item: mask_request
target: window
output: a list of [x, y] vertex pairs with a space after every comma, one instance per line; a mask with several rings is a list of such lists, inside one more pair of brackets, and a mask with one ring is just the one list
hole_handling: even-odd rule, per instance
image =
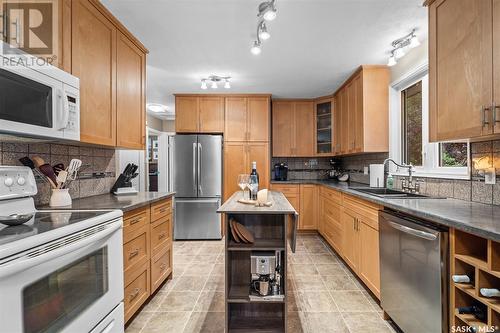
[[[415, 166], [415, 175], [422, 177], [435, 177], [469, 179], [469, 144], [465, 142], [449, 142], [429, 143], [428, 84], [427, 65], [424, 65], [397, 82], [391, 85], [390, 90], [390, 157], [399, 162]], [[407, 175], [407, 171], [403, 169], [398, 170], [395, 166], [391, 165], [389, 170], [394, 174]]]

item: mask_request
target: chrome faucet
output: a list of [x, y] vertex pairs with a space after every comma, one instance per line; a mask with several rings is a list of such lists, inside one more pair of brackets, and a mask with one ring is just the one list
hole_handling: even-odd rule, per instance
[[403, 182], [402, 186], [402, 190], [405, 191], [413, 192], [418, 193], [419, 191], [419, 187], [420, 187], [418, 183], [414, 184], [413, 179], [413, 167], [411, 164], [407, 165], [403, 164], [396, 163], [393, 159], [389, 158], [388, 158], [383, 161], [384, 169], [388, 162], [392, 162], [394, 164], [399, 168], [407, 168], [408, 170], [409, 177], [408, 178], [408, 183], [404, 182]]

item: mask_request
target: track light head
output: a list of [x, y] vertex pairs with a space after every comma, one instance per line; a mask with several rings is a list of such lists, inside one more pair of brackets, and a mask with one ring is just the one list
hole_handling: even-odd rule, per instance
[[255, 55], [259, 55], [260, 54], [262, 50], [261, 49], [261, 43], [257, 41], [254, 41], [253, 45], [251, 49], [251, 53]]
[[272, 0], [270, 1], [264, 2], [259, 5], [259, 12], [258, 16], [263, 18], [263, 19], [267, 21], [271, 21], [275, 19], [277, 15], [277, 11], [275, 6], [275, 2], [276, 1]]
[[259, 35], [260, 39], [265, 41], [266, 40], [270, 38], [271, 36], [267, 29], [266, 25], [263, 21], [259, 28]]

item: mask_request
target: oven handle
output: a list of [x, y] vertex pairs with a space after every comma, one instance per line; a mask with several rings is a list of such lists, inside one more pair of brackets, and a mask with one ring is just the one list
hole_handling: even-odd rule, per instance
[[[24, 256], [4, 264], [0, 266], [0, 279], [8, 276], [49, 261], [77, 251], [80, 252], [93, 244], [110, 237], [113, 233], [122, 228], [122, 220], [120, 219], [106, 225], [104, 229], [96, 233], [81, 240], [77, 240], [66, 246], [60, 247], [35, 257], [28, 258]], [[44, 245], [46, 246], [52, 243], [53, 244], [67, 241], [67, 239], [77, 236], [79, 234], [83, 234], [89, 231], [89, 229], [80, 232]]]

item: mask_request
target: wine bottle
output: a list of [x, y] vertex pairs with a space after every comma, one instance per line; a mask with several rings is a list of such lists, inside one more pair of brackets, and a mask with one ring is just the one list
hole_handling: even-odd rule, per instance
[[256, 166], [256, 162], [254, 160], [252, 163], [252, 170], [250, 175], [251, 195], [251, 199], [253, 200], [257, 200], [257, 193], [259, 190], [259, 176], [257, 172]]
[[477, 319], [482, 321], [486, 320], [486, 315], [485, 311], [481, 307], [474, 305], [470, 306], [460, 307], [458, 307], [458, 310], [459, 314], [473, 314]]
[[480, 288], [480, 292], [482, 296], [490, 298], [491, 297], [500, 297], [500, 290], [495, 288]]
[[452, 276], [452, 280], [456, 283], [472, 283], [473, 281], [474, 280], [467, 275], [463, 274], [464, 275], [454, 275]]

